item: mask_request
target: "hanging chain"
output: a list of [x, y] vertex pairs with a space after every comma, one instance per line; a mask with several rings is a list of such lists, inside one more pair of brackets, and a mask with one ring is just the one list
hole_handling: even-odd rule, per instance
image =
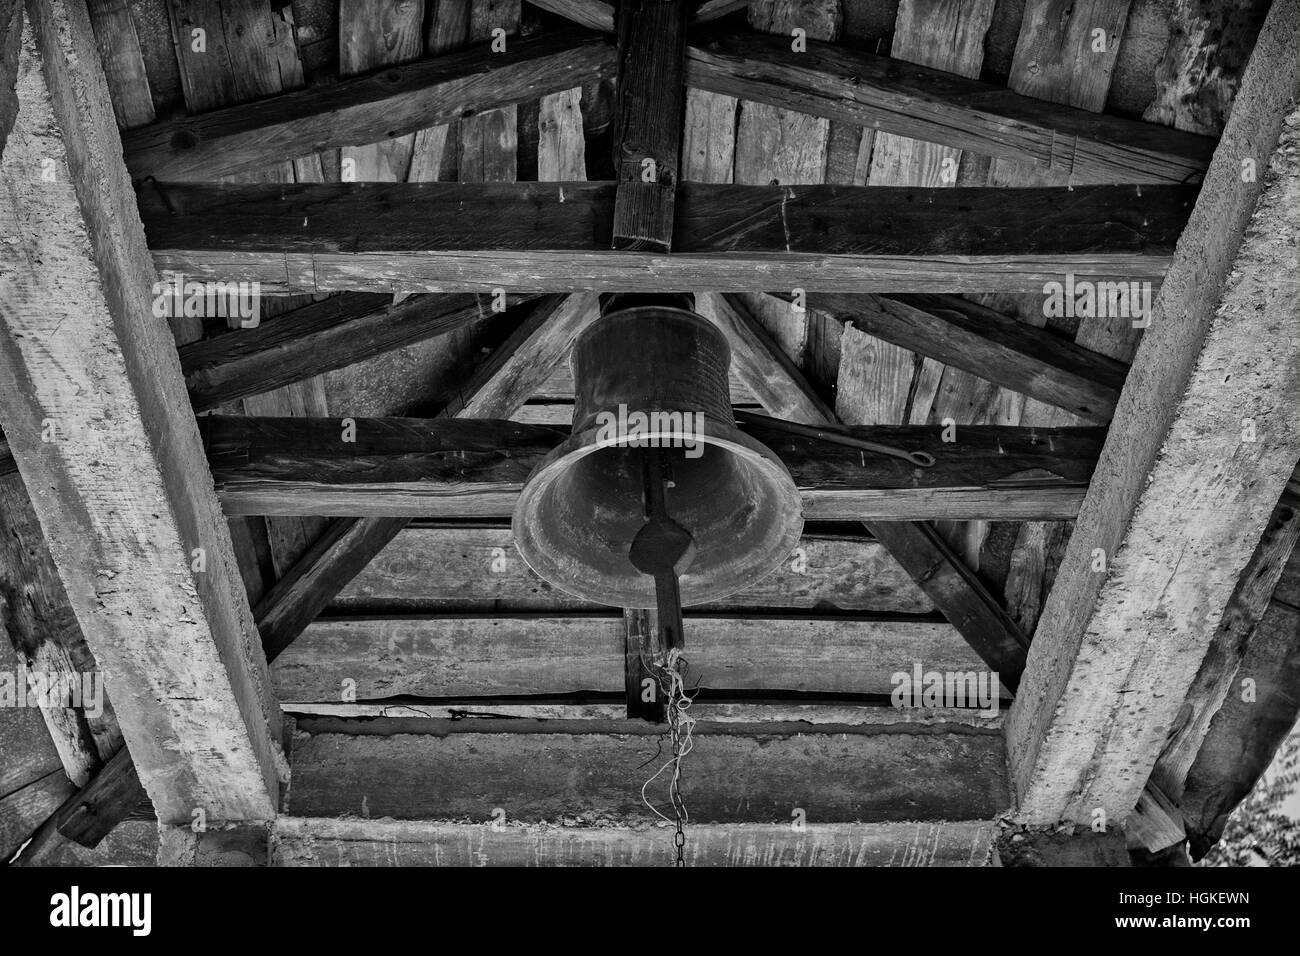
[[[681, 791], [682, 759], [693, 749], [692, 732], [696, 720], [689, 713], [693, 698], [685, 692], [683, 674], [685, 663], [679, 648], [673, 648], [667, 655], [666, 663], [655, 662], [649, 667], [657, 678], [665, 698], [665, 716], [668, 726], [671, 757], [642, 787], [642, 799], [658, 817], [674, 824], [675, 866], [684, 867], [685, 826], [690, 820]], [[645, 793], [647, 786], [671, 768], [669, 795], [674, 814], [671, 820], [650, 803]]]

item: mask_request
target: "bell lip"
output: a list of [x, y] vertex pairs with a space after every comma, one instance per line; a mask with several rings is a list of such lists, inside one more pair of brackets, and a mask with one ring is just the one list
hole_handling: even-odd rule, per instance
[[[596, 428], [589, 428], [575, 434], [552, 450], [535, 468], [526, 480], [512, 513], [511, 528], [516, 551], [531, 570], [550, 585], [570, 596], [595, 603], [633, 608], [653, 608], [656, 603], [639, 604], [619, 602], [612, 604], [559, 583], [558, 561], [543, 567], [547, 555], [538, 547], [532, 556], [522, 543], [533, 539], [523, 515], [530, 501], [541, 495], [572, 462], [608, 448], [631, 446], [631, 441], [595, 443]], [[793, 550], [802, 536], [805, 521], [802, 496], [787, 467], [768, 447], [731, 425], [716, 432], [699, 436], [700, 441], [735, 453], [775, 472], [778, 479], [784, 478], [784, 493], [796, 517], [787, 524], [785, 534], [772, 552], [776, 557], [768, 570], [754, 578], [731, 586], [712, 590], [701, 596], [682, 595], [682, 606], [695, 606], [720, 600], [754, 585], [770, 576]], [[533, 557], [541, 558], [543, 562], [535, 563]], [[648, 434], [634, 440], [654, 437]]]

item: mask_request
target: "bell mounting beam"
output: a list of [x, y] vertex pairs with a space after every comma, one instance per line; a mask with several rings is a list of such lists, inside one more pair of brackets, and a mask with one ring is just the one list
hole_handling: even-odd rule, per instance
[[678, 290], [892, 292], [1034, 291], [1073, 272], [1077, 281], [1160, 282], [1197, 194], [1196, 186], [1077, 186], [1002, 190], [974, 187], [753, 186], [680, 183], [674, 193], [671, 227], [672, 256], [649, 250], [610, 249], [619, 184], [608, 182], [510, 183], [138, 184], [137, 197], [156, 266], [197, 279], [260, 281], [263, 292], [378, 291], [432, 292], [539, 291], [666, 292]]
[[688, 3], [684, 0], [620, 0], [617, 16], [618, 36], [617, 106], [614, 141], [617, 188], [614, 204], [612, 248], [616, 249], [667, 252], [672, 246], [676, 186], [679, 173], [684, 89], [682, 83]]
[[[985, 662], [998, 673], [1003, 685], [1014, 691], [1023, 670], [1028, 639], [991, 594], [927, 522], [868, 521], [865, 526], [910, 575]], [[772, 414], [810, 425], [840, 424], [833, 410], [822, 401], [792, 362], [736, 298], [714, 294], [709, 298], [715, 320], [727, 333], [733, 348], [733, 365]], [[939, 468], [943, 463], [944, 449], [934, 448]], [[897, 440], [889, 443], [913, 447]], [[962, 429], [968, 436], [972, 428]]]

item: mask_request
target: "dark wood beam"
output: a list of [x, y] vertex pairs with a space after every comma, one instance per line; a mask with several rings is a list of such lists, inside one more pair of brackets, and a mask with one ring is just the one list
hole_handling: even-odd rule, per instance
[[[494, 420], [355, 419], [355, 441], [344, 442], [338, 419], [207, 417], [202, 420], [217, 490], [229, 514], [484, 517], [509, 517], [522, 484], [532, 469], [565, 434], [562, 430]], [[807, 518], [835, 520], [911, 520], [923, 517], [1056, 519], [1072, 517], [1088, 483], [1103, 433], [1100, 429], [1030, 429], [980, 425], [959, 429], [956, 443], [944, 443], [940, 427], [898, 426], [852, 429], [852, 435], [934, 454], [938, 464], [930, 468], [782, 432], [751, 426], [747, 428], [782, 458], [803, 490]]]
[[[262, 393], [408, 345], [447, 333], [493, 313], [493, 295], [417, 295], [395, 303], [390, 293], [345, 293], [297, 308], [253, 328], [198, 341], [180, 348], [180, 359], [194, 411], [206, 411], [247, 396]], [[510, 295], [506, 301], [511, 308], [534, 299], [533, 295]]]
[[1196, 186], [1099, 186], [1033, 189], [728, 186], [682, 183], [677, 191], [671, 256], [608, 249], [613, 229], [614, 183], [344, 184], [141, 184], [137, 195], [157, 267], [200, 279], [259, 280], [265, 291], [341, 290], [482, 291], [486, 289], [650, 291], [679, 288], [863, 291], [1041, 290], [1073, 272], [1079, 280], [1159, 281], [1196, 196]]
[[[272, 864], [281, 867], [356, 866], [473, 866], [486, 860], [501, 866], [666, 866], [673, 858], [672, 842], [665, 832], [653, 827], [485, 827], [479, 824], [435, 823], [411, 821], [281, 817], [276, 821]], [[788, 822], [766, 825], [693, 825], [685, 849], [687, 866], [986, 866], [997, 830], [996, 823], [973, 821], [933, 823], [827, 824], [810, 823], [797, 833]]]
[[[874, 520], [866, 526], [983, 659], [1009, 688], [1015, 689], [1023, 669], [1028, 640], [1000, 604], [930, 523]], [[712, 296], [712, 313], [731, 341], [737, 373], [773, 412], [812, 425], [839, 423], [834, 411], [822, 401], [788, 357], [735, 298]], [[958, 435], [983, 434], [982, 427], [957, 428]], [[892, 429], [854, 429], [854, 434], [883, 433]], [[912, 518], [939, 517], [934, 511], [902, 516]]]
[[390, 66], [368, 74], [124, 132], [122, 138], [131, 177], [165, 180], [207, 180], [255, 169], [329, 148], [373, 143], [493, 109], [523, 102], [614, 75], [614, 47], [603, 37], [576, 31], [511, 40], [505, 52], [489, 54], [485, 46], [402, 65]]
[[687, 0], [621, 0], [618, 6], [618, 82], [614, 140], [614, 165], [618, 180], [614, 203], [612, 249], [666, 252], [672, 248], [675, 195], [679, 175], [684, 91], [682, 77], [688, 5]]
[[[1294, 333], [1300, 287], [1284, 278], [1300, 270], [1295, 244], [1284, 240], [1300, 231], [1300, 65], [1300, 1], [1280, 0], [1272, 5], [1196, 206], [1145, 331], [1115, 413], [1101, 459], [1037, 628], [1021, 692], [1008, 720], [1011, 767], [1018, 794], [1018, 812], [1027, 823], [1088, 822], [1099, 808], [1120, 821], [1133, 809], [1165, 744], [1223, 614], [1300, 456], [1300, 437], [1291, 420], [1300, 399], [1300, 340]], [[1260, 176], [1243, 182], [1242, 158], [1255, 158]]]
[[791, 52], [789, 38], [752, 33], [729, 35], [715, 33], [692, 41], [687, 52], [686, 81], [692, 87], [760, 102], [1070, 174], [1073, 182], [1187, 182], [1203, 173], [1214, 147], [1213, 139], [1142, 122], [1107, 116], [1017, 94], [1003, 87], [830, 43], [808, 40], [806, 53]]
[[[1127, 373], [1127, 364], [1076, 345], [1072, 341], [955, 295], [901, 295], [881, 296], [844, 293], [809, 293], [806, 303], [879, 338], [942, 362], [1087, 419], [1104, 422], [1112, 415]], [[1115, 285], [1117, 294], [1128, 285]]]
[[20, 866], [39, 866], [46, 862], [49, 856], [68, 840], [89, 848], [96, 847], [110, 831], [148, 800], [129, 753], [123, 746], [83, 787], [67, 799], [36, 831], [16, 862]]
[[[497, 806], [513, 824], [548, 821], [575, 812], [608, 824], [657, 821], [642, 799], [642, 784], [656, 771], [662, 728], [642, 721], [582, 722], [586, 727], [557, 729], [553, 721], [509, 720], [488, 729], [480, 722], [418, 718], [366, 721], [303, 717], [292, 757], [294, 813], [327, 817], [362, 814], [362, 800], [373, 818], [490, 822]], [[809, 822], [990, 819], [1008, 808], [1002, 736], [998, 729], [939, 724], [917, 734], [911, 724], [864, 728], [860, 732], [816, 733], [799, 724], [756, 732], [752, 727], [699, 722], [694, 729], [688, 804], [695, 824], [745, 822], [790, 824], [795, 807], [804, 809]], [[647, 793], [655, 803], [666, 804], [666, 791], [651, 787]]]

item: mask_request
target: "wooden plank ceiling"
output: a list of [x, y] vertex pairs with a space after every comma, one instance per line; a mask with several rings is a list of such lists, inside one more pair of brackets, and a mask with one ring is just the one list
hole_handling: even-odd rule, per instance
[[[536, 578], [513, 550], [507, 519], [524, 478], [572, 420], [571, 343], [597, 312], [592, 290], [688, 288], [733, 342], [732, 404], [797, 422], [859, 426], [864, 437], [934, 451], [941, 464], [919, 475], [899, 461], [753, 429], [788, 464], [803, 492], [808, 525], [799, 546], [775, 575], [718, 604], [686, 609], [687, 647], [703, 720], [694, 798], [702, 825], [752, 826], [753, 855], [804, 861], [983, 862], [990, 820], [1010, 807], [1000, 723], [960, 711], [886, 711], [895, 671], [997, 669], [1010, 699], [1143, 332], [1140, 321], [1045, 314], [1043, 285], [1067, 275], [1161, 285], [1239, 81], [1241, 55], [1211, 45], [1184, 3], [1054, 0], [761, 0], [701, 5], [687, 28], [684, 74], [683, 125], [646, 133], [669, 166], [680, 149], [680, 188], [615, 187], [632, 176], [613, 150], [621, 127], [614, 8], [600, 0], [186, 0], [90, 0], [90, 11], [155, 267], [192, 277], [262, 282], [262, 324], [231, 331], [223, 320], [173, 320], [183, 372], [281, 705], [299, 718], [289, 813], [299, 818], [348, 815], [481, 822], [500, 804], [526, 823], [584, 814], [625, 825], [640, 820], [641, 738], [624, 660], [638, 639], [634, 614], [577, 601]], [[373, 842], [403, 842], [414, 861], [460, 852], [464, 837], [451, 822], [409, 832], [334, 834], [363, 863]], [[1290, 511], [1264, 558], [1269, 588], [1240, 598], [1239, 630], [1253, 631], [1296, 541]], [[644, 859], [640, 838], [580, 847], [559, 833], [531, 848], [537, 859]], [[792, 849], [775, 829], [798, 805], [829, 826], [865, 825]], [[338, 862], [307, 840], [308, 821], [288, 820], [280, 862]], [[573, 774], [554, 760], [601, 768], [601, 778], [521, 792], [518, 766], [558, 781]], [[888, 829], [897, 820], [956, 821], [923, 852]], [[1257, 3], [1220, 24], [1240, 48], [1252, 46], [1266, 5]], [[736, 861], [724, 829], [700, 836], [700, 861]], [[1180, 790], [1201, 736], [1169, 744]], [[1222, 669], [1201, 677], [1215, 703], [1196, 718], [1201, 735], [1223, 700]], [[425, 788], [429, 767], [474, 768], [454, 786]], [[113, 751], [80, 741], [81, 783]], [[1269, 620], [1300, 612], [1280, 591]], [[792, 775], [812, 785], [807, 794], [782, 791]], [[526, 850], [503, 841], [497, 859], [518, 859]], [[365, 782], [377, 776], [392, 782], [378, 800]], [[1199, 763], [1188, 792], [1210, 787]]]

